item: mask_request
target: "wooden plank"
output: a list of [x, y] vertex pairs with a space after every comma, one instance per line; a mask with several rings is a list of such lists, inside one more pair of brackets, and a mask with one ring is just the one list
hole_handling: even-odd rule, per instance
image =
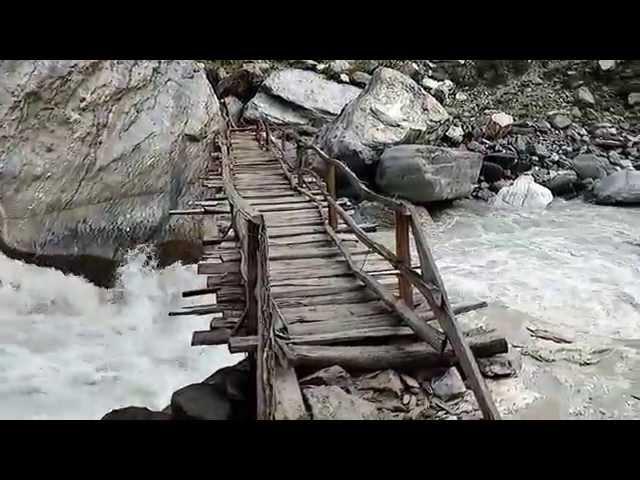
[[287, 308], [301, 306], [351, 304], [368, 302], [379, 299], [377, 295], [368, 289], [358, 290], [359, 291], [344, 292], [332, 295], [310, 296], [290, 298], [282, 298], [275, 300], [279, 308]]
[[197, 268], [197, 275], [207, 275], [225, 273], [240, 273], [240, 261], [232, 261], [230, 262], [219, 263], [209, 262], [204, 262], [198, 263]]
[[231, 333], [231, 329], [225, 328], [217, 328], [219, 329], [200, 331], [194, 331], [192, 335], [191, 346], [200, 346], [217, 345], [226, 344], [228, 341]]
[[[411, 262], [411, 258], [409, 232], [409, 220], [408, 216], [400, 212], [395, 212], [395, 230], [396, 252], [397, 258], [410, 268]], [[398, 275], [398, 280], [400, 297], [404, 300], [408, 307], [413, 308], [413, 294], [410, 282], [402, 275]]]
[[208, 288], [191, 290], [182, 292], [182, 298], [187, 298], [191, 297], [212, 294], [219, 290], [218, 286], [213, 288]]

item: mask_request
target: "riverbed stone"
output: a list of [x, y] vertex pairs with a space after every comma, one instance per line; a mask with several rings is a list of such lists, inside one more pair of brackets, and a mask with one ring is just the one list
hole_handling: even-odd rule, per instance
[[640, 204], [640, 171], [627, 169], [616, 172], [600, 180], [595, 186], [593, 190], [596, 203], [610, 205], [635, 205]]
[[137, 420], [141, 420], [145, 421], [150, 420], [172, 420], [171, 414], [153, 411], [145, 407], [130, 406], [112, 410], [102, 417], [101, 420], [122, 420], [126, 421]]
[[205, 383], [196, 383], [184, 387], [173, 393], [171, 400], [171, 409], [176, 420], [232, 420], [232, 406], [230, 401], [216, 386]]
[[574, 158], [572, 162], [572, 167], [576, 172], [580, 180], [591, 179], [596, 179], [603, 178], [615, 171], [615, 169], [606, 157], [602, 157], [595, 154], [581, 154]]
[[441, 399], [446, 401], [455, 398], [461, 397], [466, 392], [466, 387], [459, 372], [455, 367], [451, 367], [442, 375], [433, 379], [431, 382], [431, 387], [434, 394]]
[[503, 207], [531, 209], [545, 208], [553, 199], [553, 194], [549, 189], [536, 183], [531, 175], [522, 175], [510, 186], [501, 189], [493, 200], [494, 207]]
[[482, 154], [463, 150], [423, 145], [400, 145], [386, 149], [379, 161], [376, 177], [376, 183], [385, 193], [400, 196], [411, 201], [422, 203], [454, 199], [469, 196], [473, 190], [473, 185], [477, 182], [482, 164]]
[[311, 387], [303, 388], [303, 394], [311, 412], [313, 420], [375, 420], [379, 419], [378, 411], [375, 405], [370, 402], [353, 395], [349, 394], [339, 387], [335, 386], [317, 386]]

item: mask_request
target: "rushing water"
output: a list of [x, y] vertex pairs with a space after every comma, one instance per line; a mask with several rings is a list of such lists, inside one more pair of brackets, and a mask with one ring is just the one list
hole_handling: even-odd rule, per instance
[[[460, 320], [470, 325], [485, 324], [500, 329], [523, 355], [523, 367], [518, 378], [490, 382], [500, 409], [509, 418], [640, 418], [640, 390], [640, 209], [611, 208], [557, 200], [543, 212], [494, 211], [484, 203], [464, 201], [440, 215], [428, 230], [435, 256], [452, 298], [489, 300], [489, 309], [465, 315]], [[144, 263], [145, 254], [134, 253], [120, 273], [120, 297], [93, 286], [82, 279], [0, 257], [0, 418], [98, 418], [113, 408], [134, 404], [160, 409], [167, 405], [172, 390], [203, 378], [218, 368], [236, 361], [223, 347], [189, 347], [191, 331], [206, 328], [207, 317], [168, 317], [167, 312], [186, 303], [179, 297], [182, 290], [203, 286], [191, 267], [175, 266], [159, 271]], [[526, 327], [543, 328], [572, 340], [571, 344], [560, 344], [531, 337]], [[391, 234], [381, 231], [380, 238], [391, 243]]]
[[203, 277], [196, 276], [194, 268], [176, 265], [159, 271], [147, 263], [143, 250], [133, 253], [119, 273], [118, 289], [109, 291], [96, 287], [79, 277], [66, 276], [55, 270], [28, 265], [0, 256], [0, 419], [97, 419], [112, 409], [129, 405], [146, 406], [153, 409], [162, 409], [168, 405], [171, 393], [181, 386], [202, 380], [217, 368], [236, 361], [224, 347], [189, 347], [192, 330], [207, 329], [208, 317], [168, 317], [168, 312], [186, 304], [180, 295], [182, 290], [202, 287]]

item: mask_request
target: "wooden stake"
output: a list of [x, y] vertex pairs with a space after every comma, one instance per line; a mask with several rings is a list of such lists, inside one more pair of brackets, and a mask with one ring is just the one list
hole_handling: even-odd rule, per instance
[[[329, 165], [326, 181], [329, 194], [335, 201], [336, 197], [336, 170], [334, 164]], [[335, 231], [338, 223], [336, 211], [334, 207], [330, 204], [328, 208], [329, 214], [329, 223], [332, 229]]]
[[[411, 268], [410, 244], [409, 239], [409, 216], [396, 211], [395, 216], [396, 253], [397, 257], [408, 267]], [[409, 307], [413, 309], [413, 293], [411, 284], [407, 278], [399, 273], [398, 278], [399, 290], [400, 296]]]

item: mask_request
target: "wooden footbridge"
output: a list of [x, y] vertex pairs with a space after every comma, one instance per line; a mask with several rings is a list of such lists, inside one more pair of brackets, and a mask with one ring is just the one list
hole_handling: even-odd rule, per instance
[[[486, 420], [500, 418], [474, 358], [508, 351], [505, 339], [468, 340], [457, 324], [455, 315], [483, 305], [451, 304], [422, 230], [415, 207], [408, 202], [379, 195], [366, 187], [346, 166], [289, 131], [270, 131], [266, 123], [236, 129], [229, 121], [226, 132], [202, 182], [213, 194], [190, 209], [170, 212], [174, 214], [229, 214], [231, 228], [217, 239], [204, 238], [204, 254], [197, 271], [207, 277], [206, 288], [182, 293], [184, 297], [205, 295], [216, 301], [189, 307], [173, 314], [212, 315], [210, 329], [194, 332], [192, 345], [227, 344], [230, 352], [247, 352], [255, 362], [256, 384], [256, 414], [258, 419], [298, 419], [306, 416], [297, 376], [333, 365], [357, 371], [449, 364], [459, 364]], [[357, 224], [349, 213], [349, 204], [336, 199], [335, 181], [337, 172], [350, 182], [363, 199], [373, 200], [395, 211], [396, 248], [394, 252], [372, 239], [370, 226]], [[327, 163], [325, 179], [304, 164], [308, 152]]]

